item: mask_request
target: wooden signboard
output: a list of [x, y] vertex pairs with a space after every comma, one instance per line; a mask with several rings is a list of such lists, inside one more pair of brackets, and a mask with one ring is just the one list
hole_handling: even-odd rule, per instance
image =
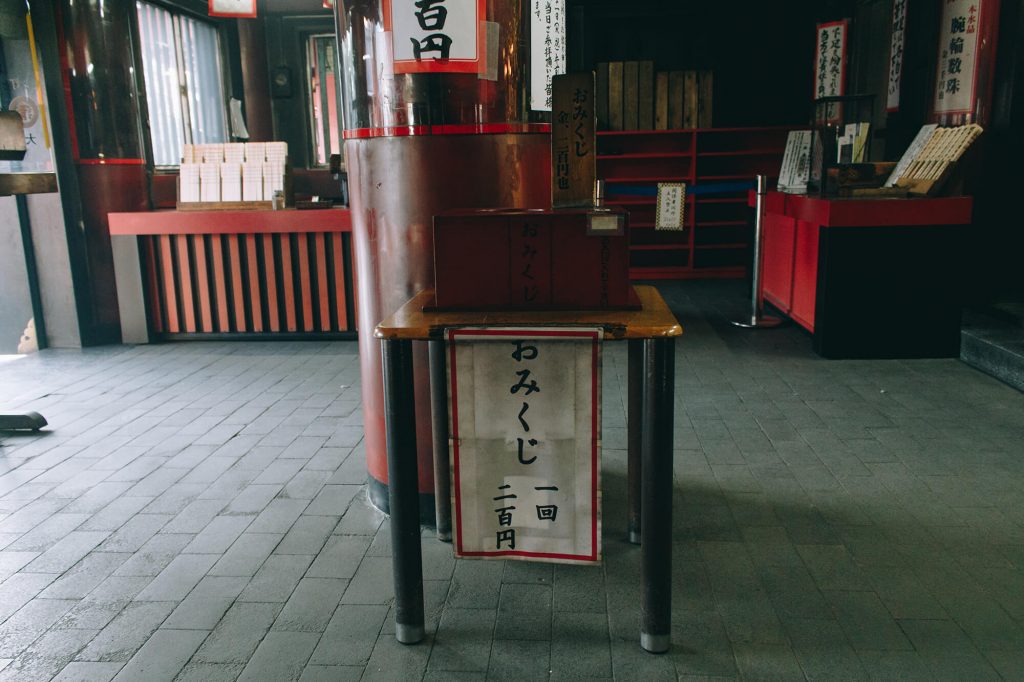
[[659, 72], [656, 74], [655, 93], [654, 129], [658, 130], [664, 130], [669, 128], [669, 72]]
[[553, 76], [552, 147], [552, 208], [576, 208], [593, 206], [596, 175], [595, 98], [595, 78], [593, 72], [579, 73]]
[[639, 62], [632, 61], [624, 62], [623, 71], [623, 130], [638, 130], [639, 72]]
[[453, 497], [453, 541], [455, 556], [465, 558], [528, 560], [567, 563], [596, 563], [600, 561], [600, 328], [463, 328], [447, 330], [451, 435], [450, 447]]
[[650, 130], [654, 128], [654, 64], [650, 61], [639, 62], [638, 77], [638, 115], [637, 130]]

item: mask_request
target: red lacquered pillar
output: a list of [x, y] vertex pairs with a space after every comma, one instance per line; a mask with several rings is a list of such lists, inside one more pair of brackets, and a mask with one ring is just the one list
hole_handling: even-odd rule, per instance
[[148, 208], [148, 187], [131, 37], [135, 2], [128, 0], [82, 1], [60, 0], [55, 15], [59, 43], [65, 100], [70, 115], [69, 132], [79, 188], [85, 255], [88, 264], [89, 292], [76, 291], [76, 296], [88, 296], [90, 312], [88, 327], [81, 330], [84, 344], [120, 342], [119, 313], [107, 214], [116, 211], [142, 211]]
[[[386, 18], [387, 0], [344, 0], [335, 2], [345, 110], [345, 160], [349, 177], [358, 296], [357, 301], [366, 451], [371, 501], [381, 509], [388, 511], [388, 482], [380, 347], [372, 332], [376, 325], [422, 289], [433, 286], [432, 216], [456, 208], [546, 207], [550, 205], [550, 145], [547, 125], [528, 123], [527, 39], [524, 34], [529, 6], [518, 0], [479, 4], [480, 58], [474, 72], [453, 73], [432, 62], [413, 72], [393, 60], [391, 17]], [[425, 343], [415, 343], [413, 353], [420, 519], [433, 524], [434, 508], [428, 352]]]

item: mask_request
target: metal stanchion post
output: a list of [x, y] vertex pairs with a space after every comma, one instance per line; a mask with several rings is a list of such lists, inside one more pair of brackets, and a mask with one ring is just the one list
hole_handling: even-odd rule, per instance
[[771, 328], [779, 326], [783, 320], [776, 317], [763, 315], [763, 300], [761, 296], [762, 256], [764, 201], [767, 190], [767, 176], [758, 174], [756, 191], [754, 243], [754, 248], [752, 272], [752, 290], [751, 311], [749, 317], [741, 320], [732, 321], [733, 325], [744, 328]]

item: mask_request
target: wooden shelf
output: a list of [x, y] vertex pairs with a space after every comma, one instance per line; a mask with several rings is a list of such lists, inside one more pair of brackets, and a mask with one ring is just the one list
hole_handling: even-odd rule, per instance
[[784, 148], [766, 148], [764, 149], [738, 150], [722, 151], [699, 152], [699, 156], [706, 157], [722, 157], [745, 156], [759, 156], [776, 155], [780, 156], [784, 154]]
[[695, 248], [699, 250], [718, 250], [741, 249], [746, 249], [749, 245], [745, 243], [729, 243], [727, 244], [697, 244]]
[[[649, 251], [686, 250], [686, 251], [690, 250], [689, 244], [630, 244], [630, 250], [645, 251]], [[682, 232], [680, 229], [675, 232]]]
[[[604, 131], [598, 132], [598, 168], [615, 175], [603, 179], [610, 185], [627, 185], [618, 198], [607, 199], [607, 204], [637, 211], [639, 220], [629, 224], [645, 242], [658, 241], [667, 243], [635, 243], [630, 248], [630, 276], [634, 279], [736, 278], [745, 276], [748, 264], [749, 237], [743, 229], [749, 224], [746, 192], [736, 197], [740, 190], [730, 186], [706, 187], [707, 194], [693, 194], [689, 190], [730, 181], [749, 181], [752, 185], [757, 175], [768, 172], [769, 177], [777, 177], [781, 163], [788, 129], [779, 127], [674, 130]], [[650, 213], [656, 205], [656, 196], [629, 196], [624, 190], [640, 184], [652, 185], [659, 182], [686, 182], [688, 186], [686, 225], [682, 231], [664, 233], [675, 237], [673, 244], [652, 234], [654, 227]], [[711, 243], [696, 243], [696, 230], [706, 228], [701, 237]], [[680, 166], [690, 173], [670, 174]]]
[[689, 152], [676, 152], [672, 153], [633, 153], [596, 155], [597, 160], [644, 159], [682, 158], [692, 157], [694, 155]]
[[625, 183], [647, 183], [670, 182], [693, 182], [692, 175], [687, 176], [665, 177], [614, 177], [605, 178], [606, 183], [612, 184], [616, 183], [620, 184]]
[[712, 227], [735, 226], [745, 226], [749, 224], [747, 220], [717, 220], [713, 221], [698, 221], [698, 227]]

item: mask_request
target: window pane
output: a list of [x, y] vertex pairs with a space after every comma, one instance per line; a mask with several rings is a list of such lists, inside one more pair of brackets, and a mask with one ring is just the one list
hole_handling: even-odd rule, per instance
[[137, 7], [142, 57], [154, 159], [154, 164], [159, 166], [176, 165], [180, 162], [184, 140], [184, 131], [172, 15], [165, 10], [144, 2], [138, 2]]
[[335, 40], [334, 36], [315, 35], [310, 37], [307, 46], [307, 57], [309, 65], [311, 100], [310, 104], [311, 126], [313, 130], [314, 156], [315, 164], [326, 165], [331, 154], [341, 152], [339, 110], [340, 112], [340, 95], [336, 73]]
[[183, 59], [185, 68], [192, 138], [192, 142], [197, 144], [227, 142], [224, 93], [218, 35], [216, 30], [210, 25], [188, 17], [179, 17], [180, 23]]

